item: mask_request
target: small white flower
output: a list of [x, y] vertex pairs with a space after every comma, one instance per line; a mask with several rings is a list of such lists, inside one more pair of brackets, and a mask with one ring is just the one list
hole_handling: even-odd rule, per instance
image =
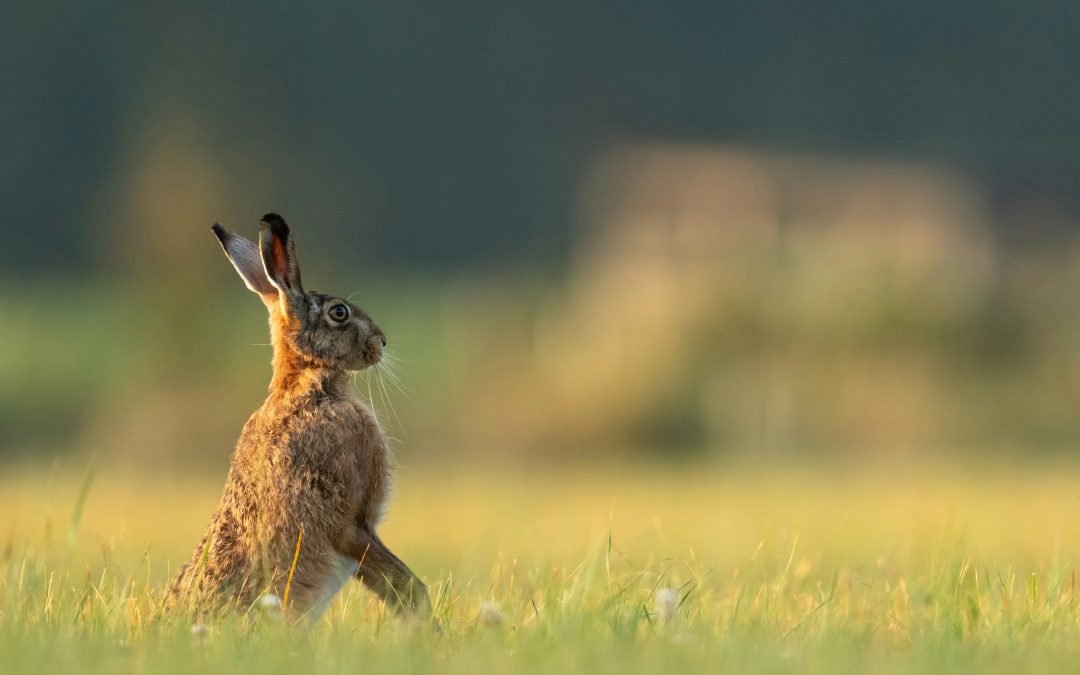
[[499, 603], [491, 600], [486, 600], [480, 602], [479, 609], [478, 621], [483, 624], [488, 626], [492, 626], [500, 624], [506, 620], [507, 616]]
[[667, 621], [675, 617], [678, 608], [680, 603], [680, 597], [678, 591], [668, 588], [660, 589], [656, 594], [654, 610], [658, 617], [663, 621]]
[[281, 609], [281, 601], [279, 597], [271, 592], [260, 596], [260, 604], [263, 609]]
[[282, 613], [282, 606], [280, 598], [276, 594], [270, 593], [262, 595], [259, 599], [259, 606], [264, 615], [273, 620], [280, 620]]
[[196, 623], [191, 626], [191, 633], [196, 643], [201, 646], [206, 644], [209, 639], [210, 629], [208, 625], [200, 623]]

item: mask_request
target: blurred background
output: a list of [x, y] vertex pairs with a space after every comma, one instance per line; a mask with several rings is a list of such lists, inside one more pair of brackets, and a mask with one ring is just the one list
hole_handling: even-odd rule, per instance
[[440, 466], [606, 472], [631, 463], [662, 472], [668, 467], [922, 465], [946, 460], [971, 469], [991, 458], [1020, 466], [1075, 455], [1080, 431], [1080, 19], [1080, 4], [967, 2], [691, 4], [679, 7], [640, 2], [357, 3], [332, 0], [313, 9], [292, 3], [16, 3], [0, 27], [0, 186], [6, 214], [0, 258], [0, 468], [23, 477], [54, 464], [155, 477], [151, 483], [208, 476], [193, 532], [210, 512], [238, 429], [265, 394], [270, 358], [263, 307], [241, 284], [208, 230], [214, 220], [251, 237], [263, 212], [279, 210], [293, 226], [308, 288], [353, 296], [387, 331], [403, 387], [361, 376], [357, 386], [383, 416], [406, 474]]

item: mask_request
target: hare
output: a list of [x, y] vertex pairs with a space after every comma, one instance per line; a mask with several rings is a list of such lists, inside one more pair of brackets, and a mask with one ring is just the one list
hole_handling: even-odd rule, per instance
[[217, 224], [211, 229], [248, 288], [258, 294], [269, 311], [273, 373], [266, 401], [250, 416], [237, 442], [221, 501], [201, 542], [173, 582], [169, 596], [174, 604], [185, 602], [192, 608], [226, 604], [248, 607], [264, 592], [284, 599], [284, 611], [318, 618], [344, 584], [354, 577], [398, 609], [431, 609], [425, 585], [378, 537], [375, 530], [382, 517], [391, 475], [387, 441], [373, 412], [353, 394], [349, 373], [380, 362], [387, 337], [365, 312], [343, 299], [302, 289], [300, 270], [289, 228], [280, 216], [272, 212], [261, 219], [258, 246]]

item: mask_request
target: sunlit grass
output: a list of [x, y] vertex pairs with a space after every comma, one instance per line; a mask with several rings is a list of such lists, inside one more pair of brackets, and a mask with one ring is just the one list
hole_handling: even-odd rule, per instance
[[383, 538], [430, 584], [439, 630], [398, 617], [354, 583], [315, 626], [282, 624], [271, 611], [196, 617], [159, 615], [159, 601], [171, 569], [188, 557], [217, 499], [221, 478], [131, 475], [101, 465], [95, 470], [12, 471], [0, 479], [0, 507], [6, 539], [0, 564], [0, 672], [479, 672], [719, 672], [954, 671], [1011, 672], [1064, 667], [1080, 656], [1080, 622], [1074, 568], [1080, 554], [1080, 470], [988, 467], [975, 474], [942, 467], [898, 470], [660, 469], [633, 467], [562, 470], [542, 466], [525, 471], [403, 469]]

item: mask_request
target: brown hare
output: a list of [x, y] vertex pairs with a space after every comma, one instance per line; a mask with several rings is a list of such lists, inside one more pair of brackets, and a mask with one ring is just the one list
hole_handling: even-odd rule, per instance
[[379, 363], [386, 344], [386, 337], [367, 314], [344, 299], [302, 289], [299, 266], [289, 228], [280, 216], [271, 212], [261, 219], [258, 246], [216, 224], [211, 228], [248, 288], [259, 295], [269, 311], [273, 373], [267, 399], [245, 424], [237, 443], [221, 501], [201, 542], [171, 585], [171, 602], [196, 608], [230, 603], [246, 609], [263, 593], [271, 593], [284, 600], [286, 613], [319, 617], [342, 586], [354, 576], [396, 608], [431, 611], [425, 585], [381, 541], [375, 531], [382, 516], [391, 475], [386, 439], [374, 414], [352, 392], [349, 373]]

